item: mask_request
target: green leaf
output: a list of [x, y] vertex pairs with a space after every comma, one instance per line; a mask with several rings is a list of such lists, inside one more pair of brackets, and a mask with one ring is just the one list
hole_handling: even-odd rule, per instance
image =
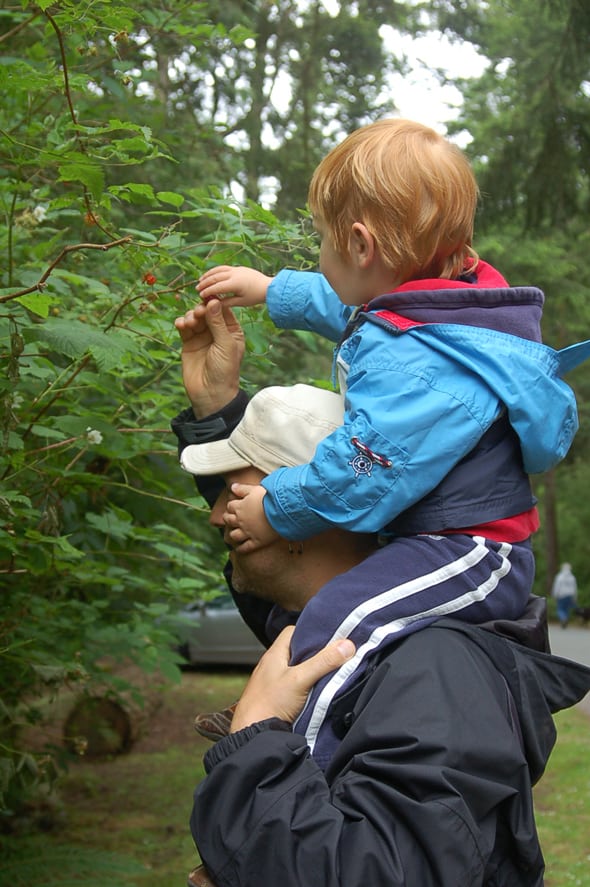
[[101, 296], [106, 295], [110, 292], [109, 287], [95, 277], [91, 277], [79, 274], [63, 269], [56, 269], [53, 273], [53, 277], [61, 279], [68, 282], [72, 288], [78, 291], [83, 290], [91, 294]]
[[127, 183], [123, 185], [110, 186], [108, 190], [112, 194], [122, 200], [129, 202], [140, 203], [143, 199], [151, 203], [156, 203], [156, 196], [153, 188], [150, 184]]
[[9, 503], [17, 504], [21, 504], [26, 506], [30, 506], [30, 499], [17, 490], [3, 489], [0, 498], [0, 509], [9, 507]]
[[[80, 154], [75, 155], [72, 154], [58, 165], [59, 175], [58, 181], [65, 182], [78, 182], [82, 183], [96, 200], [100, 199], [105, 184], [103, 172], [99, 165], [84, 155]], [[74, 156], [78, 159], [73, 159]]]
[[32, 667], [36, 674], [46, 683], [54, 683], [64, 679], [68, 674], [69, 669], [64, 665], [54, 665], [32, 664]]
[[134, 529], [130, 515], [121, 512], [117, 513], [113, 509], [101, 514], [90, 512], [86, 513], [86, 522], [91, 526], [108, 536], [121, 541], [133, 535]]
[[185, 239], [183, 235], [179, 233], [175, 233], [161, 239], [160, 244], [162, 247], [168, 250], [176, 250], [182, 247], [184, 244]]
[[178, 208], [183, 204], [184, 200], [184, 196], [175, 192], [165, 191], [160, 191], [155, 194], [159, 200], [165, 203], [168, 203]]
[[47, 318], [49, 314], [49, 308], [56, 301], [53, 297], [44, 293], [32, 293], [16, 298], [15, 301], [22, 305], [30, 311], [40, 317]]
[[63, 440], [64, 436], [63, 432], [54, 428], [37, 424], [33, 424], [30, 429], [30, 433], [37, 437], [46, 439]]
[[130, 234], [139, 239], [137, 241], [144, 241], [145, 243], [153, 245], [158, 242], [158, 237], [150, 232], [134, 228], [129, 228], [125, 227], [120, 230], [124, 234]]
[[265, 209], [252, 201], [248, 201], [248, 206], [247, 217], [250, 219], [261, 222], [271, 227], [277, 225], [278, 220], [274, 214], [270, 211]]
[[51, 323], [28, 332], [34, 334], [35, 338], [43, 342], [60, 353], [74, 359], [79, 358], [90, 352], [100, 369], [110, 370], [117, 366], [127, 354], [132, 352], [136, 347], [131, 336], [121, 331], [105, 333], [79, 321], [54, 318]]

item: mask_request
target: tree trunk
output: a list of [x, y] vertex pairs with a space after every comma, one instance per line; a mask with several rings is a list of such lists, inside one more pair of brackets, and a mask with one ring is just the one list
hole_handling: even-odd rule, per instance
[[80, 756], [95, 757], [115, 755], [127, 752], [144, 732], [152, 716], [161, 703], [163, 681], [140, 670], [137, 666], [128, 665], [117, 669], [117, 677], [129, 683], [129, 688], [116, 693], [108, 685], [91, 687], [85, 692], [63, 688], [53, 697], [40, 704], [41, 717], [38, 723], [23, 729], [24, 743], [28, 750], [40, 751], [49, 745], [62, 746]]
[[555, 474], [555, 470], [549, 470], [544, 477], [545, 485], [544, 512], [546, 566], [545, 589], [547, 595], [551, 593], [552, 582], [558, 568], [559, 555], [558, 523], [557, 518]]

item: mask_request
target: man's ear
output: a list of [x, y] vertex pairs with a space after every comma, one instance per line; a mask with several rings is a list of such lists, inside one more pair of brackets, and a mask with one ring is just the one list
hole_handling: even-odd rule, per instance
[[349, 243], [349, 250], [352, 261], [362, 270], [365, 270], [372, 262], [376, 254], [376, 244], [373, 236], [362, 222], [356, 222], [352, 225]]

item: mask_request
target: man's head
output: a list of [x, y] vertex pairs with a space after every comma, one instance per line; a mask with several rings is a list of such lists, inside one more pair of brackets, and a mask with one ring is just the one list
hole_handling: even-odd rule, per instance
[[475, 265], [476, 258], [471, 246], [478, 190], [471, 167], [460, 149], [426, 126], [408, 120], [386, 119], [356, 130], [323, 159], [313, 175], [308, 194], [309, 207], [322, 233], [329, 238], [334, 249], [344, 260], [350, 253], [350, 241], [355, 223], [362, 223], [374, 239], [383, 263], [389, 268], [396, 283], [423, 277], [457, 278], [468, 264]]
[[[281, 467], [290, 467], [306, 463], [312, 458], [318, 444], [343, 422], [343, 398], [338, 394], [306, 385], [262, 389], [251, 400], [241, 421], [227, 439], [185, 447], [181, 457], [183, 467], [196, 475], [223, 475], [225, 486], [212, 509], [210, 523], [224, 531], [224, 537], [229, 545], [229, 537], [223, 519], [227, 503], [233, 496], [232, 483], [257, 484], [266, 475]], [[300, 610], [309, 598], [328, 580], [364, 559], [376, 545], [374, 537], [333, 529], [304, 541], [301, 546], [282, 539], [246, 554], [234, 549], [230, 554], [233, 566], [232, 583], [236, 589], [277, 603], [289, 610]]]

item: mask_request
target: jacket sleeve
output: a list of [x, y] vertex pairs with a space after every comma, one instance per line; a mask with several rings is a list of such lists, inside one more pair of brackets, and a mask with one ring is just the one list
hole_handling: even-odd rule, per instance
[[[221, 410], [202, 419], [197, 419], [190, 407], [183, 410], [171, 422], [171, 427], [178, 440], [178, 453], [179, 457], [185, 447], [194, 444], [199, 444], [228, 437], [241, 419], [248, 403], [248, 397], [244, 391], [240, 390], [234, 399]], [[223, 486], [223, 480], [218, 476], [195, 476], [194, 480], [198, 490], [209, 506], [213, 505]]]
[[306, 272], [291, 270], [284, 270], [278, 273], [268, 288], [266, 301], [269, 314], [275, 326], [280, 328], [305, 330], [315, 332], [327, 339], [335, 342], [339, 340], [353, 309], [343, 304], [322, 274], [315, 272]]
[[279, 884], [283, 887], [320, 884], [324, 887], [364, 887], [368, 884], [392, 887], [471, 887], [485, 883], [486, 866], [493, 868], [495, 858], [528, 867], [529, 873], [497, 884], [537, 885], [542, 865], [532, 811], [531, 788], [526, 764], [504, 681], [484, 657], [459, 638], [437, 645], [428, 629], [405, 640], [398, 649], [411, 650], [407, 655], [399, 653], [382, 663], [366, 685], [350, 716], [352, 724], [325, 774], [316, 766], [302, 737], [260, 724], [222, 740], [206, 757], [208, 775], [196, 791], [191, 827], [199, 851], [219, 887], [258, 887], [262, 884]]
[[[379, 532], [392, 520], [435, 488], [456, 464], [470, 452], [500, 413], [501, 405], [497, 396], [479, 377], [461, 370], [452, 359], [428, 349], [409, 333], [396, 337], [367, 323], [361, 335], [345, 342], [340, 354], [349, 364], [343, 424], [320, 443], [307, 465], [278, 469], [261, 482], [269, 494], [262, 500], [267, 518], [276, 531], [288, 539], [303, 539], [334, 525], [357, 532]], [[371, 463], [366, 457], [367, 450], [377, 457]]]
[[[221, 410], [202, 419], [197, 419], [190, 407], [185, 409], [172, 420], [171, 427], [178, 440], [178, 455], [187, 445], [222, 439], [229, 436], [241, 419], [248, 402], [248, 395], [241, 389], [234, 399]], [[232, 566], [228, 559], [224, 569], [224, 576], [235, 603], [244, 621], [263, 645], [269, 646], [269, 638], [266, 632], [266, 623], [271, 607], [268, 603], [250, 595], [236, 593], [231, 582]], [[210, 507], [214, 504], [223, 487], [223, 479], [219, 476], [195, 476], [194, 480], [198, 490]]]

